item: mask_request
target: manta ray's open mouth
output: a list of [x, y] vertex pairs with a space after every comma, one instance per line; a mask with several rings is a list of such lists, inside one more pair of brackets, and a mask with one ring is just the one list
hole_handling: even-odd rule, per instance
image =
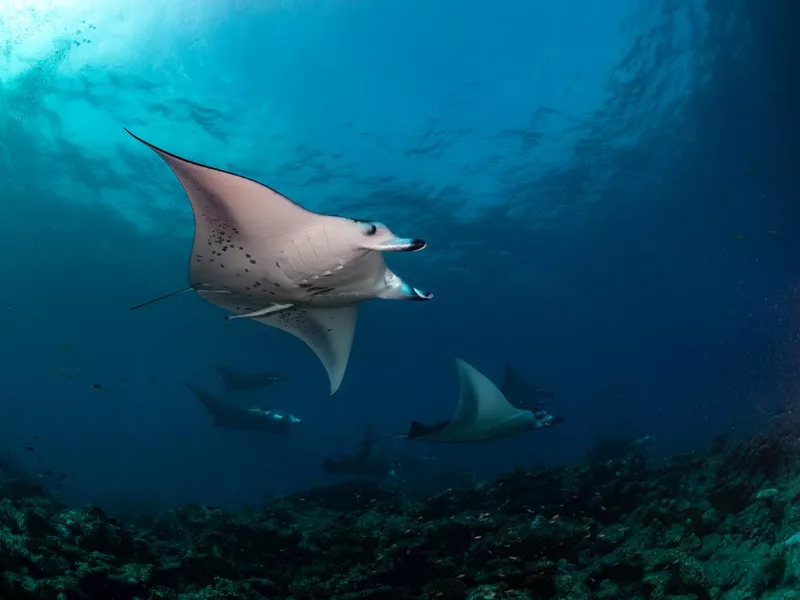
[[424, 240], [416, 238], [411, 241], [406, 250], [406, 251], [413, 252], [421, 250], [425, 248], [427, 244]]

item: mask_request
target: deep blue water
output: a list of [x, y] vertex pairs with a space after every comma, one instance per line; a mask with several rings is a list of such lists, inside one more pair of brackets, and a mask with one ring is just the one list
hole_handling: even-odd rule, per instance
[[[403, 432], [409, 420], [447, 419], [456, 404], [457, 382], [451, 356], [459, 354], [495, 380], [508, 362], [557, 395], [550, 408], [567, 418], [559, 427], [485, 445], [452, 448], [390, 441], [383, 451], [433, 456], [448, 467], [475, 471], [477, 479], [521, 466], [578, 461], [602, 437], [651, 434], [668, 453], [702, 448], [718, 433], [763, 428], [763, 412], [797, 400], [799, 217], [796, 7], [791, 1], [705, 0], [522, 1], [386, 0], [171, 2], [23, 1], [0, 4], [0, 176], [5, 236], [0, 264], [3, 389], [0, 398], [0, 447], [32, 470], [50, 469], [67, 475], [65, 494], [74, 501], [165, 506], [174, 502], [238, 503], [330, 481], [318, 466], [326, 455], [354, 450], [367, 425], [384, 435]], [[222, 311], [188, 293], [132, 313], [128, 307], [185, 285], [193, 222], [186, 196], [165, 165], [123, 132], [123, 126], [180, 155], [256, 178], [315, 210], [383, 221], [399, 234], [424, 238], [430, 245], [420, 254], [388, 256], [389, 266], [406, 280], [436, 294], [428, 303], [371, 301], [362, 308], [349, 368], [340, 392], [329, 398], [326, 374], [312, 353], [293, 337], [252, 322], [224, 322]], [[293, 379], [253, 398], [291, 410], [306, 420], [295, 434], [282, 438], [217, 429], [180, 382], [188, 380], [220, 394], [214, 364], [284, 373]]]

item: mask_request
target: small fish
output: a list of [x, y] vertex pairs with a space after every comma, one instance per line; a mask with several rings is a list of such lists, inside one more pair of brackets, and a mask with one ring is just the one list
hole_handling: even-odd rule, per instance
[[34, 452], [36, 450], [33, 447], [27, 446], [25, 448], [26, 451]]
[[92, 387], [94, 390], [98, 390], [102, 389], [102, 384], [98, 383], [94, 383]]

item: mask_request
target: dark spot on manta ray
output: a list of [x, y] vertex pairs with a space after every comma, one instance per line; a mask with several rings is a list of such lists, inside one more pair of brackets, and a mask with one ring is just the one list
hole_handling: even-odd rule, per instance
[[282, 287], [281, 286], [280, 284], [276, 283], [274, 283], [274, 286], [278, 288]]
[[245, 268], [244, 271], [247, 273], [249, 273], [249, 269]]
[[256, 264], [256, 260], [250, 259], [250, 263], [252, 264]]
[[281, 268], [279, 263], [277, 260], [275, 263], [276, 267], [280, 269]]
[[246, 252], [246, 256], [247, 258], [251, 258], [251, 254], [247, 254]]

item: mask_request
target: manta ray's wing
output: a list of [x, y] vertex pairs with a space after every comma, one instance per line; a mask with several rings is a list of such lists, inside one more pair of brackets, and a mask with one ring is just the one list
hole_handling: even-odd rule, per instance
[[243, 390], [248, 389], [247, 383], [243, 374], [228, 367], [221, 365], [216, 365], [216, 369], [223, 381], [228, 392]]
[[[346, 370], [354, 337], [358, 309], [356, 304], [335, 308], [323, 308], [303, 306], [293, 306], [262, 317], [255, 317], [250, 319], [282, 330], [302, 340], [316, 355], [323, 364], [329, 376], [332, 395], [338, 390]], [[241, 314], [246, 305], [246, 300], [227, 295], [222, 295], [198, 289], [198, 295], [212, 303], [233, 312]]]
[[257, 268], [275, 284], [286, 286], [291, 283], [281, 268], [275, 264], [282, 249], [295, 248], [293, 242], [302, 232], [327, 219], [336, 221], [336, 218], [309, 211], [278, 192], [258, 182], [226, 171], [187, 160], [146, 142], [126, 129], [130, 135], [156, 152], [169, 166], [183, 187], [192, 207], [195, 223], [195, 231], [189, 271], [189, 285], [196, 289], [200, 286], [235, 289]]
[[329, 377], [331, 396], [339, 389], [347, 367], [354, 336], [357, 317], [357, 305], [350, 305], [344, 307], [330, 308], [293, 307], [269, 316], [254, 319], [258, 321], [290, 333], [304, 342], [317, 356], [324, 366]]
[[544, 399], [548, 394], [545, 390], [533, 385], [522, 376], [520, 372], [509, 365], [506, 365], [504, 376], [500, 389], [508, 401], [515, 407], [519, 409], [536, 411], [544, 407]]
[[518, 414], [519, 410], [513, 407], [494, 383], [463, 359], [455, 357], [459, 380], [459, 401], [455, 414], [447, 426], [448, 430], [469, 432], [490, 428], [494, 425], [505, 422]]
[[202, 389], [190, 383], [184, 382], [184, 384], [203, 405], [207, 411], [214, 419], [214, 424], [223, 424], [229, 422], [239, 411]]

